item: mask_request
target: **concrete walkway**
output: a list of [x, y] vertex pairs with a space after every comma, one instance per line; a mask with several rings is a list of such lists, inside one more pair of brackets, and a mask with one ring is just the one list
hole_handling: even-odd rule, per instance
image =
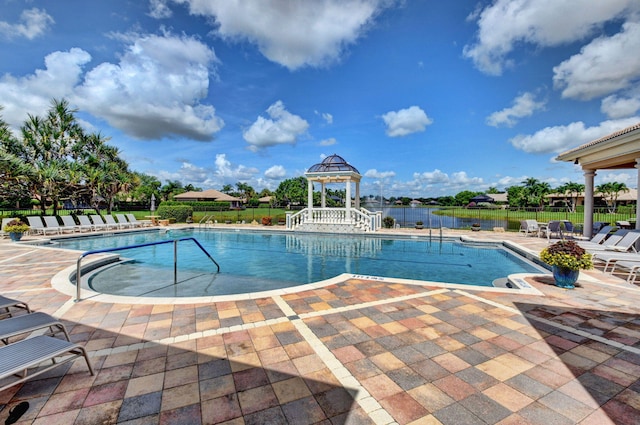
[[[581, 274], [580, 287], [570, 291], [554, 287], [549, 276], [532, 276], [525, 280], [545, 295], [538, 296], [431, 285], [422, 286], [349, 278], [326, 287], [272, 297], [194, 304], [119, 304], [86, 299], [78, 302], [50, 287], [53, 275], [76, 263], [77, 253], [31, 247], [3, 241], [0, 245], [0, 294], [25, 301], [34, 309], [62, 318], [73, 339], [89, 349], [97, 375], [91, 377], [81, 359], [0, 393], [0, 421], [5, 421], [11, 408], [25, 400], [31, 406], [18, 423], [41, 424], [333, 424], [640, 424], [640, 289], [596, 270]], [[546, 239], [485, 231], [447, 233], [496, 240], [510, 239], [535, 254], [547, 244]]]

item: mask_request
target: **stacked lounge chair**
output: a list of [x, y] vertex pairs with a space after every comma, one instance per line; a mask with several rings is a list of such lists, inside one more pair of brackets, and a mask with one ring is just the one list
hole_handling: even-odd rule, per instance
[[[43, 313], [31, 313], [26, 303], [0, 297], [0, 307], [15, 307], [27, 310], [27, 314], [0, 320], [0, 340], [7, 345], [0, 346], [0, 391], [27, 380], [35, 376], [43, 374], [60, 365], [74, 360], [80, 357], [84, 357], [90, 373], [94, 374], [88, 355], [84, 347], [69, 341], [69, 336], [63, 324], [53, 317]], [[49, 329], [50, 335], [40, 335], [19, 340], [11, 343], [10, 339], [38, 331]], [[66, 339], [61, 339], [51, 335], [52, 334], [63, 333]]]

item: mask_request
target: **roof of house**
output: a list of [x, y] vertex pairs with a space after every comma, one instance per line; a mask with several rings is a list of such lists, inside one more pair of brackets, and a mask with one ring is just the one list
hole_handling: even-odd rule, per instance
[[191, 191], [187, 192], [174, 196], [174, 200], [207, 200], [224, 201], [235, 202], [240, 201], [240, 199], [224, 193], [214, 189], [210, 189], [203, 191]]

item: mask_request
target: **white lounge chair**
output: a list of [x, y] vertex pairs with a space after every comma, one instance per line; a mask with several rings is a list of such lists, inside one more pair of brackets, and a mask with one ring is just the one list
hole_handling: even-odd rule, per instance
[[132, 213], [129, 213], [125, 214], [128, 219], [130, 223], [132, 223], [137, 226], [144, 227], [152, 226], [150, 225], [152, 224], [150, 220], [137, 220], [137, 219]]
[[123, 227], [117, 222], [116, 222], [113, 216], [109, 214], [108, 214], [104, 216], [104, 221], [108, 228], [120, 229]]
[[[84, 357], [90, 373], [94, 374], [88, 355], [84, 347], [65, 340], [45, 335], [41, 335], [29, 338], [0, 347], [0, 379], [4, 385], [0, 388], [0, 392], [12, 386], [44, 373], [60, 365], [74, 360], [80, 357]], [[53, 362], [45, 366], [40, 366], [45, 362]]]
[[91, 222], [88, 216], [82, 215], [78, 215], [77, 217], [79, 222], [81, 226], [87, 226], [92, 230], [96, 231], [94, 230], [106, 229], [106, 225], [97, 225]]
[[121, 228], [130, 228], [134, 227], [133, 224], [128, 221], [124, 215], [125, 214], [116, 214], [115, 216]]
[[579, 245], [586, 250], [601, 250], [607, 246], [612, 246], [618, 243], [629, 231], [625, 229], [619, 229], [603, 241], [599, 243], [594, 243], [590, 241], [584, 242], [578, 242]]
[[58, 229], [58, 233], [69, 232], [73, 232], [75, 231], [73, 227], [61, 226], [60, 225], [57, 219], [57, 217], [53, 216], [44, 216], [43, 218], [47, 229]]
[[535, 220], [521, 220], [520, 223], [521, 223], [519, 231], [524, 233], [524, 236], [528, 236], [530, 234], [535, 234], [536, 236], [539, 234], [540, 228], [537, 221]]
[[64, 216], [61, 216], [64, 226], [72, 228], [76, 231], [83, 232], [81, 231], [86, 230], [91, 231], [93, 226], [89, 225], [76, 224], [72, 216], [68, 215]]
[[90, 215], [91, 220], [93, 223], [95, 230], [104, 229], [108, 229], [109, 227], [104, 221], [100, 215], [94, 214], [95, 215]]
[[640, 270], [640, 259], [637, 261], [633, 261], [625, 260], [617, 261], [615, 262], [611, 271], [612, 274], [615, 273], [616, 269], [623, 269], [627, 270], [628, 274], [626, 279], [628, 283], [635, 284], [636, 278], [637, 280], [637, 275]]
[[41, 216], [28, 216], [27, 219], [30, 227], [29, 232], [32, 232], [36, 234], [40, 234], [45, 235], [48, 233], [61, 233], [60, 228], [48, 228], [44, 226]]
[[590, 251], [602, 251], [631, 252], [636, 252], [635, 244], [640, 240], [640, 230], [631, 230], [626, 233], [619, 241], [614, 244], [609, 244], [605, 245], [606, 243], [611, 237], [601, 244], [587, 249]]
[[635, 261], [640, 262], [640, 254], [633, 252], [622, 252], [602, 250], [603, 251], [597, 251], [592, 253], [592, 260], [596, 263], [604, 263], [603, 272], [607, 273], [611, 273], [615, 264], [619, 261], [628, 261], [633, 262]]

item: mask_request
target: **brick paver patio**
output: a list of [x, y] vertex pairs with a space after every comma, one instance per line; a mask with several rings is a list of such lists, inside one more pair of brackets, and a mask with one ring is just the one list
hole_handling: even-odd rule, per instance
[[[50, 287], [53, 275], [76, 263], [77, 253], [31, 247], [4, 241], [0, 245], [0, 294], [28, 302], [32, 308], [62, 318], [73, 340], [89, 349], [96, 374], [91, 377], [81, 359], [0, 393], [0, 421], [4, 421], [15, 404], [28, 400], [30, 407], [18, 423], [47, 424], [387, 424], [640, 424], [640, 290], [597, 270], [581, 273], [580, 286], [573, 291], [556, 288], [548, 276], [529, 276], [526, 281], [541, 292], [541, 296], [434, 285], [416, 285], [352, 278], [324, 287], [270, 297], [192, 304], [122, 304], [83, 299], [80, 303]], [[509, 239], [535, 254], [547, 244], [546, 240], [507, 233], [469, 232], [465, 236], [496, 240]]]

